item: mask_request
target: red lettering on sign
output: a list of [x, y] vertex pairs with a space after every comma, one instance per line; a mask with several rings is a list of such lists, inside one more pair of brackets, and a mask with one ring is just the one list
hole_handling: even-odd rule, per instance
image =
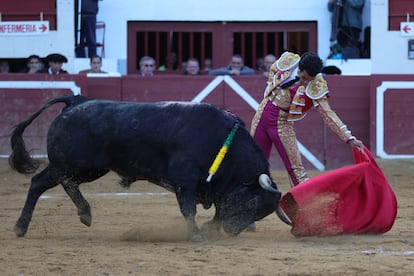
[[0, 35], [28, 35], [47, 34], [49, 30], [49, 27], [48, 22], [42, 21], [43, 22], [37, 21], [11, 21], [9, 22], [0, 22]]
[[47, 30], [47, 26], [43, 24], [38, 28], [43, 32], [45, 32]]
[[11, 24], [7, 24], [5, 25], [0, 25], [0, 33], [32, 33], [37, 31], [36, 29], [36, 25], [34, 24], [19, 24], [15, 25]]

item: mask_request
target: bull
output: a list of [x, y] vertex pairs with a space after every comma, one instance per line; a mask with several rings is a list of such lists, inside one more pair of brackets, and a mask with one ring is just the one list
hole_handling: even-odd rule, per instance
[[[21, 174], [34, 174], [39, 166], [39, 162], [31, 157], [26, 148], [23, 138], [23, 132], [44, 110], [57, 103], [65, 103], [61, 112], [52, 122], [47, 135], [47, 151], [49, 162], [41, 172], [33, 176], [24, 206], [14, 228], [15, 234], [19, 237], [26, 235], [38, 199], [46, 191], [60, 184], [77, 208], [80, 221], [87, 226], [91, 225], [92, 219], [90, 206], [79, 190], [79, 184], [93, 181], [113, 170], [120, 176], [120, 184], [127, 188], [137, 180], [145, 179], [175, 193], [181, 212], [185, 219], [189, 237], [193, 242], [208, 239], [208, 234], [222, 229], [228, 234], [237, 235], [252, 223], [274, 212], [286, 223], [290, 222], [278, 205], [281, 193], [270, 177], [268, 162], [238, 117], [215, 106], [203, 103], [168, 102], [152, 103], [120, 102], [88, 99], [82, 96], [64, 96], [50, 100], [26, 120], [20, 123], [14, 128], [11, 138], [12, 153], [9, 158], [10, 166]], [[227, 136], [237, 126], [234, 136], [214, 175], [207, 180], [209, 169]], [[214, 205], [215, 209], [214, 217], [199, 228], [195, 221], [197, 203], [207, 209]]]

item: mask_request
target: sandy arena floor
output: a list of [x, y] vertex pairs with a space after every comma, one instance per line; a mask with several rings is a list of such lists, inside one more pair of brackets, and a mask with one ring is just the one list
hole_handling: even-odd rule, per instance
[[[414, 160], [377, 160], [393, 187], [398, 199], [398, 216], [393, 228], [385, 235], [338, 236], [323, 238], [296, 238], [290, 234], [290, 229], [273, 214], [258, 222], [256, 232], [243, 232], [239, 237], [230, 237], [224, 234], [211, 241], [198, 243], [187, 241], [184, 221], [178, 208], [174, 195], [155, 185], [144, 182], [134, 183], [128, 191], [121, 189], [116, 174], [109, 174], [95, 182], [81, 185], [81, 190], [91, 205], [93, 218], [90, 229], [79, 222], [76, 208], [60, 186], [49, 191], [39, 200], [28, 232], [24, 238], [16, 238], [13, 228], [23, 206], [30, 179], [10, 170], [6, 159], [0, 159], [0, 275], [411, 275], [414, 271]], [[285, 171], [274, 171], [273, 175], [282, 191], [289, 189]], [[200, 225], [212, 217], [213, 210], [203, 210], [199, 205], [197, 221]]]

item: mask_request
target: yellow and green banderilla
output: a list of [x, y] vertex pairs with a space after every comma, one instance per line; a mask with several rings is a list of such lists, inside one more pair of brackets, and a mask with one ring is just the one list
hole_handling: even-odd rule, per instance
[[210, 182], [213, 176], [217, 171], [221, 164], [233, 140], [233, 139], [238, 127], [239, 127], [239, 123], [236, 123], [232, 130], [227, 137], [221, 148], [215, 158], [208, 172], [209, 174], [206, 180], [208, 182]]

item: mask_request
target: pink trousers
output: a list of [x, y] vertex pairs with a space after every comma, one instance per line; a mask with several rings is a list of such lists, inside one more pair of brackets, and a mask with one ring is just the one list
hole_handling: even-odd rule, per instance
[[287, 121], [288, 113], [282, 110], [270, 101], [267, 102], [263, 109], [258, 123], [253, 135], [255, 141], [261, 148], [267, 159], [269, 159], [272, 146], [273, 143], [292, 181], [294, 186], [308, 179], [306, 172], [303, 166], [301, 156], [297, 144], [296, 135], [293, 126], [293, 122]]

